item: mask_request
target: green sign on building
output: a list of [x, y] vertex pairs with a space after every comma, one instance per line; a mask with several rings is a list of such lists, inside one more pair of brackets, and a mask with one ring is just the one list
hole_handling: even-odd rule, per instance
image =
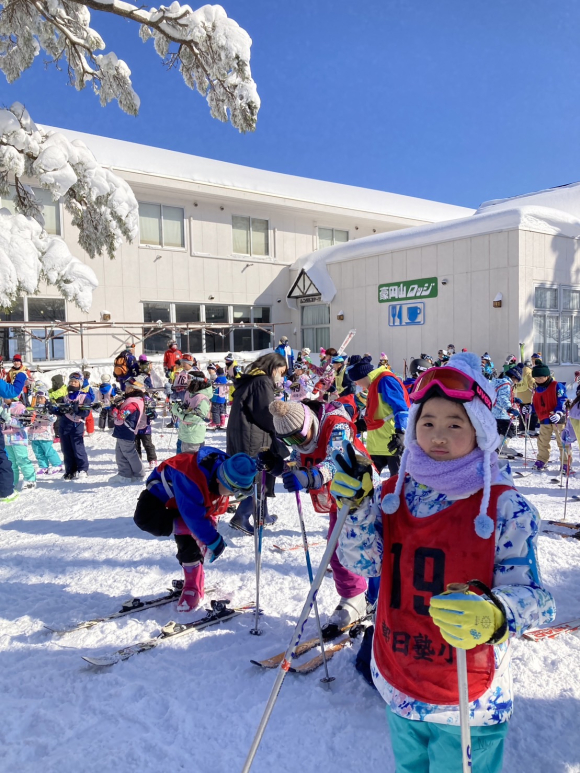
[[425, 278], [427, 279], [410, 280], [399, 282], [378, 285], [378, 297], [379, 303], [391, 302], [395, 300], [422, 299], [438, 297], [438, 282], [437, 277]]

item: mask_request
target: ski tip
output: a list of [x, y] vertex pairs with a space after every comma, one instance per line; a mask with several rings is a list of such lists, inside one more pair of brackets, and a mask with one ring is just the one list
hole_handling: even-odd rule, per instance
[[108, 667], [114, 665], [119, 661], [117, 659], [103, 658], [93, 658], [85, 656], [81, 656], [84, 661], [91, 665], [95, 667]]

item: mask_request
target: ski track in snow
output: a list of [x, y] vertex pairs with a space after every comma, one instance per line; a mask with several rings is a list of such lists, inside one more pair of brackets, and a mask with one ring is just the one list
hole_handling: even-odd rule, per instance
[[[170, 619], [193, 619], [177, 613], [173, 604], [60, 637], [43, 628], [43, 624], [62, 626], [117, 610], [125, 599], [159, 594], [181, 575], [172, 538], [153, 538], [135, 528], [131, 517], [142, 486], [107, 486], [107, 478], [115, 472], [112, 437], [98, 431], [86, 441], [91, 464], [90, 479], [77, 485], [39, 478], [38, 488], [0, 510], [1, 579], [0, 614], [0, 673], [3, 715], [0, 725], [0, 769], [5, 773], [156, 773], [160, 770], [229, 773], [240, 771], [277, 672], [252, 667], [249, 659], [262, 659], [285, 649], [309, 587], [303, 552], [276, 553], [272, 544], [297, 544], [300, 540], [294, 496], [279, 492], [272, 510], [280, 516], [276, 529], [264, 532], [261, 599], [263, 636], [249, 636], [254, 617], [246, 613], [222, 625], [176, 639], [107, 669], [96, 669], [82, 661], [81, 654], [102, 654], [151, 637]], [[337, 654], [328, 666], [336, 680], [328, 690], [319, 683], [323, 669], [305, 677], [288, 674], [252, 769], [256, 773], [310, 773], [330, 766], [348, 770], [394, 771], [383, 701], [353, 668], [357, 644]], [[515, 712], [507, 739], [504, 771], [546, 772], [580, 771], [577, 739], [580, 720], [580, 636], [566, 634], [551, 642], [514, 641], [512, 655], [516, 694]], [[559, 622], [580, 616], [580, 544], [576, 540], [546, 535], [539, 538], [540, 567], [545, 583], [556, 596]], [[255, 590], [253, 540], [227, 527], [227, 515], [219, 528], [229, 546], [221, 558], [207, 569], [206, 585], [218, 585], [235, 604], [253, 601]], [[515, 481], [546, 519], [562, 519], [564, 491], [549, 482], [553, 471]], [[307, 496], [302, 496], [310, 541], [324, 538], [328, 519], [315, 515]], [[323, 623], [338, 601], [332, 579], [325, 579], [318, 599]], [[167, 458], [169, 441], [174, 447], [176, 435], [158, 428], [155, 441], [160, 459]], [[568, 521], [580, 522], [580, 502], [568, 501]], [[223, 448], [225, 435], [208, 432], [207, 443]], [[311, 550], [315, 567], [325, 548], [319, 545]], [[570, 479], [570, 493], [580, 493], [580, 480]], [[309, 620], [305, 635], [314, 634], [314, 621]]]

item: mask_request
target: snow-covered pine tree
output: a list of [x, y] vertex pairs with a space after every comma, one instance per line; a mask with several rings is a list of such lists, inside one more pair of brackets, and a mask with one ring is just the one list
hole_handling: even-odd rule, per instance
[[155, 49], [167, 66], [179, 69], [186, 84], [206, 97], [212, 116], [224, 122], [229, 120], [241, 133], [255, 129], [260, 102], [250, 69], [251, 37], [217, 5], [206, 5], [195, 11], [175, 1], [169, 7], [149, 8], [145, 5], [137, 6], [123, 0], [0, 0], [0, 67], [10, 83], [14, 81], [30, 66], [43, 49], [57, 66], [63, 61], [67, 66], [69, 82], [79, 90], [90, 84], [104, 106], [115, 98], [124, 112], [136, 115], [139, 108], [139, 99], [132, 86], [129, 67], [113, 53], [97, 54], [106, 47], [99, 33], [90, 27], [91, 18], [90, 9], [112, 14], [139, 24], [142, 41], [153, 39]]
[[50, 192], [55, 200], [60, 198], [72, 216], [72, 222], [78, 229], [78, 242], [91, 258], [106, 252], [112, 259], [123, 238], [132, 241], [138, 233], [138, 203], [128, 183], [99, 164], [84, 143], [79, 140], [70, 141], [62, 134], [36, 125], [22, 104], [14, 103], [10, 109], [0, 109], [0, 197], [14, 200], [15, 214], [0, 208], [0, 307], [10, 307], [22, 292], [35, 294], [42, 279], [57, 287], [62, 295], [85, 311], [90, 308], [93, 290], [97, 287], [98, 281], [92, 269], [72, 256], [64, 240], [46, 233], [43, 227], [42, 206], [37, 200], [32, 189], [25, 181], [34, 181]]

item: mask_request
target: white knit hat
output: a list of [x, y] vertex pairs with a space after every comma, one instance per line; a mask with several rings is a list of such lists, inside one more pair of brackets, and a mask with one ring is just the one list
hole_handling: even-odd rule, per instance
[[269, 405], [269, 410], [273, 417], [273, 421], [276, 434], [281, 437], [296, 432], [304, 431], [305, 435], [310, 427], [314, 416], [313, 412], [301, 402], [297, 402], [274, 400]]
[[[497, 448], [500, 442], [496, 421], [490, 410], [477, 395], [473, 400], [462, 404], [476, 432], [476, 444], [484, 453], [483, 469], [484, 485], [480, 511], [475, 520], [475, 529], [478, 536], [487, 539], [494, 533], [494, 522], [487, 514], [491, 490], [491, 455]], [[383, 511], [387, 514], [393, 514], [398, 509], [404, 480], [406, 463], [410, 447], [417, 444], [416, 431], [416, 423], [421, 404], [413, 403], [410, 409], [405, 436], [405, 450], [402, 456], [398, 479], [394, 493], [385, 495], [381, 504]], [[483, 377], [481, 370], [481, 358], [474, 353], [462, 352], [452, 356], [445, 367], [452, 367], [461, 371], [473, 379], [490, 398], [493, 404], [495, 396], [491, 390], [489, 381]]]

